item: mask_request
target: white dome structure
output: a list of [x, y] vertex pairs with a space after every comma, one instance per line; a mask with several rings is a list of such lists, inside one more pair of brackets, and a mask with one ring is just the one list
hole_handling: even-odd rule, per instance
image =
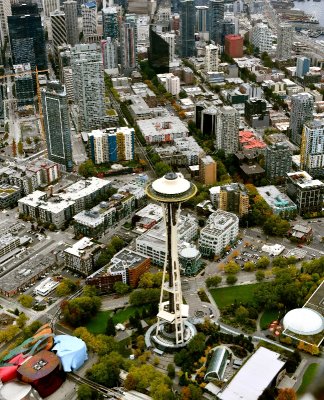
[[288, 329], [292, 332], [302, 335], [314, 335], [321, 332], [324, 328], [324, 321], [322, 315], [317, 312], [316, 311], [306, 307], [290, 310], [285, 316], [283, 320], [284, 329]]

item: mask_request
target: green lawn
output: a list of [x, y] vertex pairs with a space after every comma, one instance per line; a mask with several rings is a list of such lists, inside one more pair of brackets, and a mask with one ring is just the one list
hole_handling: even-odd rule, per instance
[[129, 317], [135, 314], [137, 309], [141, 313], [143, 307], [132, 307], [132, 306], [118, 311], [114, 315], [112, 311], [105, 310], [107, 311], [99, 311], [95, 317], [90, 320], [86, 326], [89, 332], [97, 334], [100, 333], [104, 333], [105, 331], [107, 319], [109, 315], [113, 315], [113, 320], [115, 324], [119, 323], [123, 323], [129, 319]]
[[260, 326], [262, 330], [267, 329], [269, 326], [273, 321], [278, 319], [279, 310], [265, 310], [262, 315], [260, 321]]
[[305, 393], [305, 392], [307, 388], [312, 382], [315, 377], [319, 364], [315, 363], [313, 363], [309, 365], [305, 372], [303, 376], [302, 382], [297, 392], [298, 395]]
[[223, 288], [210, 289], [210, 292], [219, 308], [222, 308], [231, 304], [233, 304], [235, 299], [239, 302], [247, 302], [253, 299], [253, 292], [255, 288], [256, 288], [263, 283], [257, 283], [255, 284], [234, 286]]

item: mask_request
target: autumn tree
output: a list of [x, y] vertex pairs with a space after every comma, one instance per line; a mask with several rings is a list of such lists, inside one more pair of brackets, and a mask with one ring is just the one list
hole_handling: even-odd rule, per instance
[[17, 145], [15, 139], [13, 139], [12, 142], [12, 151], [13, 157], [16, 157], [17, 155]]
[[30, 295], [25, 294], [21, 294], [18, 298], [19, 303], [24, 307], [28, 308], [32, 307], [32, 305], [34, 301], [33, 297]]
[[233, 275], [237, 274], [240, 270], [240, 266], [236, 263], [234, 261], [230, 261], [224, 268], [224, 272], [227, 274], [231, 274]]
[[279, 392], [276, 400], [297, 400], [296, 392], [295, 392], [293, 388], [282, 388], [284, 389], [279, 389]]

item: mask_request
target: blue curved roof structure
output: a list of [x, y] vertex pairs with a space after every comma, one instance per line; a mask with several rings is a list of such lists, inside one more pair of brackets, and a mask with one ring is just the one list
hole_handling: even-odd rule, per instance
[[84, 341], [76, 337], [68, 335], [58, 335], [54, 337], [54, 342], [55, 344], [52, 350], [55, 352], [60, 359], [65, 372], [69, 372], [77, 370], [81, 367], [88, 358], [86, 345]]

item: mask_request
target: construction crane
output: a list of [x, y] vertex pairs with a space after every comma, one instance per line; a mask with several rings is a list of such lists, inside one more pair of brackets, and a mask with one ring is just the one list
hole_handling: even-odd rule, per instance
[[32, 74], [36, 74], [36, 88], [38, 103], [38, 107], [39, 115], [41, 126], [41, 135], [43, 140], [45, 140], [45, 130], [43, 114], [42, 110], [41, 97], [40, 87], [38, 75], [39, 73], [48, 72], [50, 71], [48, 69], [40, 70], [36, 67], [36, 70], [32, 71], [24, 71], [12, 74], [0, 75], [0, 80], [1, 80], [8, 77], [14, 77], [27, 74], [29, 73]]

